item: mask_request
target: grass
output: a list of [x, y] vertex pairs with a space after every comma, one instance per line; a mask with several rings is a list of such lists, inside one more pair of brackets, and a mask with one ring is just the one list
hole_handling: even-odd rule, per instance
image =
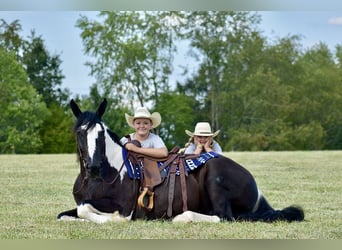
[[100, 225], [89, 222], [73, 222], [57, 221], [56, 216], [59, 212], [73, 208], [75, 204], [71, 192], [73, 183], [79, 170], [75, 154], [48, 155], [0, 155], [1, 184], [0, 189], [1, 196], [0, 205], [0, 239], [342, 239], [342, 171], [341, 167], [342, 157], [342, 151], [297, 151], [295, 152], [229, 152], [225, 154], [252, 172], [260, 188], [272, 206], [277, 209], [294, 204], [300, 205], [304, 208], [306, 215], [305, 221], [292, 223], [281, 222], [271, 223], [261, 223], [239, 222], [212, 224], [202, 223], [180, 224], [173, 224], [168, 221], [137, 221], [118, 224], [112, 223]]

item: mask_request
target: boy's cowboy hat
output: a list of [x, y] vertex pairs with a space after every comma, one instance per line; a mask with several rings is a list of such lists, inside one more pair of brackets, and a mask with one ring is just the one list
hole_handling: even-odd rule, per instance
[[195, 127], [195, 131], [194, 132], [188, 131], [190, 130], [185, 130], [185, 133], [191, 137], [195, 136], [193, 135], [200, 136], [210, 136], [214, 137], [218, 135], [220, 131], [220, 130], [215, 131], [217, 132], [212, 133], [210, 124], [207, 122], [198, 122]]
[[131, 116], [126, 113], [125, 112], [125, 117], [127, 122], [130, 127], [134, 128], [133, 123], [135, 119], [140, 118], [146, 118], [151, 120], [152, 122], [152, 128], [155, 128], [159, 126], [161, 122], [161, 115], [157, 112], [152, 113], [152, 114], [144, 107], [141, 107], [137, 108], [134, 114], [134, 116]]

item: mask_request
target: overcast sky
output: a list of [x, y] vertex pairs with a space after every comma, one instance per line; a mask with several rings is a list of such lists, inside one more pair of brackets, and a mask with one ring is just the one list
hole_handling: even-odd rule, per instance
[[[34, 28], [36, 35], [41, 35], [44, 40], [49, 52], [55, 54], [59, 54], [62, 61], [61, 67], [65, 78], [63, 82], [63, 87], [69, 88], [73, 94], [88, 94], [90, 85], [94, 82], [93, 78], [89, 76], [89, 69], [84, 65], [85, 61], [89, 59], [83, 53], [83, 47], [79, 29], [75, 27], [76, 20], [79, 18], [80, 14], [89, 16], [95, 18], [98, 12], [92, 11], [88, 12], [72, 11], [46, 11], [40, 12], [18, 11], [0, 11], [0, 19], [4, 19], [8, 24], [17, 19], [19, 20], [23, 30], [21, 35], [26, 38]], [[267, 12], [258, 12], [262, 17], [262, 21], [260, 28], [265, 35], [273, 39], [290, 35], [303, 35], [302, 43], [305, 47], [309, 47], [321, 41], [327, 44], [332, 51], [337, 44], [342, 44], [342, 11], [271, 11]], [[178, 60], [183, 60], [183, 56], [179, 55]], [[176, 70], [174, 78], [179, 75]]]

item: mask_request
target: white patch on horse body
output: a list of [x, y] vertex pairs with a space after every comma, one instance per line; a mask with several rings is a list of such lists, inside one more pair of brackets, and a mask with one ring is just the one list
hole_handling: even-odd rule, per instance
[[257, 200], [252, 210], [252, 213], [255, 213], [259, 207], [259, 205], [260, 201], [263, 196], [262, 192], [258, 189], [258, 195]]
[[[119, 173], [120, 169], [124, 163], [124, 160], [122, 154], [122, 147], [113, 141], [109, 134], [107, 132], [107, 127], [105, 127], [105, 136], [106, 152], [106, 156], [111, 167], [112, 167], [116, 168]], [[123, 167], [120, 173], [120, 180], [122, 181], [124, 177], [124, 176], [127, 171], [126, 167]]]
[[92, 205], [88, 204], [82, 204], [78, 206], [77, 207], [77, 213], [79, 217], [87, 220], [93, 222], [101, 224], [103, 223], [110, 222], [123, 222], [130, 221], [132, 216], [133, 211], [129, 216], [125, 217], [121, 215], [120, 215], [118, 211], [116, 211], [113, 213], [105, 213], [98, 210], [93, 207]]
[[88, 149], [88, 154], [91, 159], [92, 157], [93, 159], [96, 148], [96, 140], [98, 137], [98, 133], [103, 130], [100, 124], [96, 124], [93, 128], [89, 129], [87, 137]]
[[217, 216], [213, 215], [213, 216], [202, 214], [188, 210], [188, 211], [183, 212], [183, 213], [178, 215], [173, 218], [172, 222], [176, 223], [183, 222], [181, 223], [198, 222], [205, 222], [216, 223], [220, 222], [220, 218]]

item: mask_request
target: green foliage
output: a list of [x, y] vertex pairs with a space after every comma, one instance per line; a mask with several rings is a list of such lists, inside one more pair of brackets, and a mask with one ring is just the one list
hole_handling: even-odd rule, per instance
[[[63, 90], [62, 91], [59, 86], [60, 86], [64, 77], [61, 72], [60, 67], [61, 61], [58, 55], [51, 56], [45, 47], [43, 39], [41, 37], [37, 37], [32, 30], [30, 38], [29, 37], [30, 41], [25, 41], [23, 51], [23, 55], [21, 61], [25, 65], [25, 69], [27, 73], [30, 80], [30, 83], [34, 86], [38, 93], [40, 93], [48, 107], [55, 102], [61, 103], [65, 102], [66, 95], [63, 95]], [[66, 91], [68, 95], [67, 89]]]
[[23, 42], [19, 34], [19, 33], [22, 29], [21, 25], [19, 21], [20, 20], [14, 20], [12, 23], [8, 24], [4, 19], [0, 19], [0, 45], [4, 48], [5, 48], [9, 51], [14, 51], [18, 57], [19, 52], [19, 48], [21, 47]]
[[89, 20], [87, 17], [82, 17], [78, 20], [77, 25], [81, 30], [81, 36], [83, 40], [86, 54], [94, 56], [95, 62], [87, 62], [91, 69], [91, 74], [95, 76], [105, 95], [120, 102], [124, 102], [133, 107], [137, 105], [144, 106], [149, 101], [158, 102], [159, 93], [166, 89], [168, 77], [171, 71], [171, 51], [174, 50], [170, 30], [163, 13], [145, 12], [109, 12], [104, 11], [98, 15], [104, 20], [101, 22]]
[[284, 150], [285, 147], [288, 150], [311, 150], [322, 149], [324, 145], [325, 131], [318, 122], [314, 122], [296, 127], [293, 128], [285, 124], [280, 120], [260, 122], [257, 126], [254, 126], [250, 129], [242, 128], [230, 131], [231, 137], [228, 144], [225, 144], [225, 150], [245, 151], [274, 150]]
[[330, 149], [337, 148], [341, 148], [342, 142], [341, 132], [342, 120], [342, 110], [339, 108], [342, 104], [342, 99], [341, 70], [336, 62], [334, 57], [325, 44], [319, 44], [309, 49], [299, 60], [302, 70], [300, 76], [300, 84], [299, 84], [294, 98], [298, 104], [296, 112], [292, 117], [293, 122], [297, 124], [308, 124], [313, 121], [319, 123], [325, 132], [324, 148]]
[[[162, 124], [155, 132], [160, 134], [169, 148], [183, 144], [188, 140], [183, 130], [192, 128], [199, 121], [209, 121], [214, 130], [222, 130], [217, 139], [225, 150], [285, 150], [342, 149], [342, 97], [341, 70], [342, 46], [337, 44], [334, 53], [322, 42], [308, 48], [302, 48], [300, 34], [269, 40], [257, 29], [261, 17], [252, 12], [219, 11], [148, 11], [144, 12], [136, 11], [114, 12], [102, 11], [94, 21], [82, 15], [75, 25], [80, 28], [86, 54], [92, 56], [94, 60], [86, 64], [97, 81], [91, 88], [89, 96], [77, 97], [83, 109], [95, 110], [104, 97], [109, 103], [104, 119], [111, 130], [121, 136], [133, 131], [126, 125], [124, 113], [132, 113], [136, 106], [148, 106], [151, 111], [156, 110], [162, 114]], [[35, 144], [34, 152], [70, 152], [74, 145], [70, 131], [73, 118], [68, 106], [69, 92], [59, 87], [64, 77], [59, 69], [61, 62], [58, 55], [50, 55], [44, 44], [44, 40], [33, 32], [27, 41], [19, 36], [21, 26], [18, 20], [10, 24], [1, 19], [0, 28], [0, 44], [6, 51], [14, 54], [17, 61], [23, 64], [28, 78], [49, 109], [49, 115], [42, 114], [43, 121], [38, 137], [28, 131], [24, 137]], [[190, 45], [188, 55], [195, 59], [196, 65], [183, 66], [186, 80], [174, 84], [169, 81], [172, 71], [173, 58], [177, 50], [177, 42], [187, 41]], [[8, 139], [16, 143], [22, 140], [13, 126], [5, 129], [12, 132], [0, 139], [1, 144]], [[11, 102], [9, 88], [4, 88], [0, 95], [4, 106]], [[12, 81], [23, 81], [22, 76], [5, 72]], [[20, 109], [27, 110], [26, 105], [22, 102]], [[22, 115], [11, 122], [27, 118]], [[10, 90], [20, 91], [16, 87]]]
[[194, 108], [196, 104], [194, 99], [183, 94], [172, 92], [167, 93], [165, 92], [159, 97], [160, 103], [155, 107], [156, 111], [161, 112], [162, 118], [162, 122], [159, 131], [160, 136], [163, 138], [169, 150], [170, 150], [177, 145], [183, 147], [188, 140], [187, 136], [185, 133], [185, 129], [191, 130], [194, 126], [195, 117]]
[[49, 108], [49, 114], [44, 121], [44, 122], [40, 131], [40, 135], [42, 142], [42, 146], [39, 152], [42, 153], [70, 153], [75, 152], [76, 148], [75, 137], [72, 130], [73, 124], [71, 114], [68, 116], [64, 109], [57, 104], [52, 104]]
[[[67, 116], [66, 108], [66, 104], [70, 94], [69, 89], [61, 89], [60, 86], [64, 77], [60, 69], [61, 60], [58, 55], [50, 55], [44, 44], [44, 40], [40, 36], [36, 36], [33, 30], [28, 40], [24, 40], [19, 34], [21, 27], [19, 20], [15, 20], [12, 24], [8, 24], [3, 20], [1, 20], [0, 29], [0, 44], [8, 51], [16, 55], [16, 61], [22, 65], [25, 71], [25, 82], [31, 85], [28, 95], [30, 95], [31, 89], [34, 90], [35, 95], [39, 94], [39, 98], [44, 102], [49, 110], [48, 112], [42, 112], [39, 117], [39, 133], [30, 131], [24, 132], [22, 130], [12, 129], [12, 133], [8, 135], [10, 139], [15, 145], [15, 150], [9, 150], [15, 152], [28, 153], [30, 152], [47, 153], [74, 152], [74, 140], [70, 133], [71, 127], [71, 118]], [[22, 116], [16, 116], [17, 125], [24, 122], [28, 119]], [[22, 76], [13, 74], [11, 81], [23, 81]], [[20, 112], [26, 112], [27, 116], [30, 114], [29, 110], [22, 104], [20, 106]], [[14, 93], [19, 94], [19, 85], [11, 88]], [[25, 145], [28, 148], [18, 149], [17, 144]], [[17, 132], [21, 134], [21, 137], [16, 136]], [[20, 93], [16, 98], [22, 98]], [[6, 100], [10, 103], [14, 100]], [[1, 152], [8, 152], [8, 149]], [[23, 118], [24, 121], [18, 121]], [[44, 122], [40, 122], [41, 118]], [[38, 127], [36, 124], [34, 128]], [[35, 145], [33, 148], [31, 144]]]
[[[342, 148], [341, 112], [338, 108], [341, 104], [341, 74], [340, 68], [341, 48], [337, 46], [336, 59], [323, 43], [304, 51], [301, 47], [299, 34], [277, 39], [269, 43], [257, 28], [261, 18], [253, 12], [213, 11], [195, 12], [101, 12], [102, 23], [82, 17], [77, 24], [81, 30], [87, 53], [97, 57], [96, 63], [90, 64], [93, 74], [101, 84], [96, 84], [105, 96], [111, 96], [117, 107], [126, 106], [146, 105], [147, 101], [152, 101], [153, 108], [162, 113], [163, 119], [159, 132], [169, 147], [183, 144], [187, 139], [183, 131], [190, 128], [198, 121], [209, 121], [214, 129], [222, 129], [217, 139], [226, 150], [272, 150], [325, 149]], [[154, 75], [168, 77], [169, 70], [155, 70], [156, 62], [165, 60], [167, 66], [172, 59], [175, 38], [190, 41], [191, 56], [198, 62], [197, 69], [183, 82], [177, 82], [176, 92], [171, 92], [164, 81], [155, 81]], [[156, 48], [168, 53], [156, 53]], [[171, 25], [164, 20], [174, 20]]]
[[[342, 91], [340, 66], [325, 44], [319, 44], [305, 51], [301, 49], [299, 36], [281, 38], [269, 44], [265, 38], [249, 24], [257, 24], [257, 17], [248, 13], [238, 13], [226, 12], [222, 13], [210, 12], [200, 13], [194, 12], [190, 14], [193, 25], [188, 37], [191, 41], [191, 45], [199, 49], [196, 58], [202, 58], [198, 71], [184, 83], [178, 85], [179, 90], [194, 97], [201, 103], [200, 110], [216, 128], [222, 129], [218, 139], [225, 150], [273, 150], [326, 149], [341, 148], [341, 109], [340, 111]], [[336, 59], [340, 58], [340, 51], [337, 46]], [[196, 120], [203, 120], [203, 116], [197, 116]], [[220, 21], [223, 15], [226, 22]], [[226, 32], [216, 32], [222, 29]], [[201, 26], [196, 25], [201, 22]]]
[[0, 121], [0, 153], [33, 153], [38, 152], [42, 144], [41, 138], [39, 136], [40, 128], [47, 114], [46, 104], [41, 100], [41, 96], [37, 94], [36, 90], [33, 88], [27, 80], [27, 76], [23, 68], [17, 61], [13, 53], [9, 53], [0, 46], [0, 108], [1, 112]]

